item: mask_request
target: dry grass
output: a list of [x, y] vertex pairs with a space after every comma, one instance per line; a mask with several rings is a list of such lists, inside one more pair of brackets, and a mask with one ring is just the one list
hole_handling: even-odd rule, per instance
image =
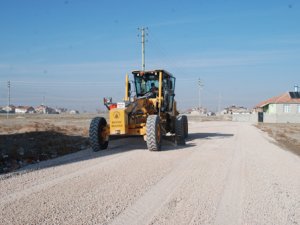
[[278, 145], [282, 147], [287, 150], [291, 151], [296, 154], [300, 156], [300, 124], [288, 124], [290, 123], [284, 124], [278, 124], [258, 123], [260, 124], [256, 125], [258, 128], [266, 132], [273, 138], [277, 141]]

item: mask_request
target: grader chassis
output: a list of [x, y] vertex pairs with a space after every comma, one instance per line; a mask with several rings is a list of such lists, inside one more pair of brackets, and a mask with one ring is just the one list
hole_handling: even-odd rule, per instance
[[151, 71], [132, 71], [133, 78], [134, 90], [133, 91], [127, 74], [125, 81], [125, 96], [124, 101], [116, 104], [105, 98], [104, 103], [109, 110], [109, 125], [104, 117], [96, 117], [92, 119], [89, 131], [89, 137], [92, 149], [96, 151], [102, 150], [108, 148], [109, 137], [116, 136], [143, 136], [147, 144], [147, 148], [151, 151], [160, 151], [163, 135], [169, 135], [174, 136], [175, 142], [179, 145], [185, 145], [185, 140], [188, 135], [188, 123], [186, 115], [179, 115], [176, 107], [175, 94], [175, 77], [171, 74], [164, 70], [155, 70]]

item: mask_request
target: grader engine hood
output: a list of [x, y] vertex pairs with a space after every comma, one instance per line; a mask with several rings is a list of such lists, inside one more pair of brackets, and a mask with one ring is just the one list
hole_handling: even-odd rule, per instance
[[152, 102], [146, 99], [138, 99], [133, 102], [125, 102], [117, 103], [117, 108], [111, 109], [109, 112], [110, 123], [109, 124], [110, 131], [110, 135], [123, 135], [121, 134], [141, 135], [145, 133], [145, 130], [139, 130], [145, 125], [146, 121], [146, 113], [153, 113], [155, 109]]
[[128, 117], [126, 112], [125, 110], [127, 109], [120, 109], [116, 108], [109, 111], [110, 125], [110, 134], [112, 135], [127, 134], [128, 130]]

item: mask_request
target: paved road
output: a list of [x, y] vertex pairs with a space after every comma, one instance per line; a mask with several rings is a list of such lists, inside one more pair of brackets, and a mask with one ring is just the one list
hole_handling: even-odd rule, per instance
[[181, 148], [173, 146], [171, 142], [165, 141], [162, 152], [147, 152], [145, 142], [140, 138], [130, 138], [112, 141], [109, 150], [93, 153], [90, 149], [52, 160], [40, 163], [38, 171], [36, 165], [29, 167], [18, 175], [0, 176], [0, 224], [126, 224], [130, 225], [155, 224], [270, 224], [300, 224], [300, 158], [287, 151], [281, 149], [272, 143], [272, 139], [250, 124], [229, 122], [204, 122], [200, 123], [190, 123], [190, 135], [186, 146]]

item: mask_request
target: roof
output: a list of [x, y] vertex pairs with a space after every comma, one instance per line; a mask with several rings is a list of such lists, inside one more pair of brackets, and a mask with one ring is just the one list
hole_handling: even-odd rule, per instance
[[23, 109], [27, 110], [32, 108], [33, 110], [33, 107], [31, 106], [19, 106], [15, 108], [18, 109]]
[[48, 107], [44, 105], [39, 105], [41, 106], [38, 106], [34, 109], [44, 109], [48, 108]]
[[158, 75], [159, 73], [160, 72], [161, 72], [170, 76], [173, 77], [173, 75], [167, 71], [162, 69], [158, 69], [156, 70], [144, 71], [140, 70], [136, 71], [132, 71], [133, 74], [142, 74], [140, 75], [145, 74], [151, 74]]
[[285, 104], [296, 103], [300, 103], [300, 97], [299, 92], [287, 92], [283, 94], [275, 97], [273, 97], [262, 102], [257, 105], [256, 104], [256, 108], [260, 108], [265, 106], [269, 104]]

